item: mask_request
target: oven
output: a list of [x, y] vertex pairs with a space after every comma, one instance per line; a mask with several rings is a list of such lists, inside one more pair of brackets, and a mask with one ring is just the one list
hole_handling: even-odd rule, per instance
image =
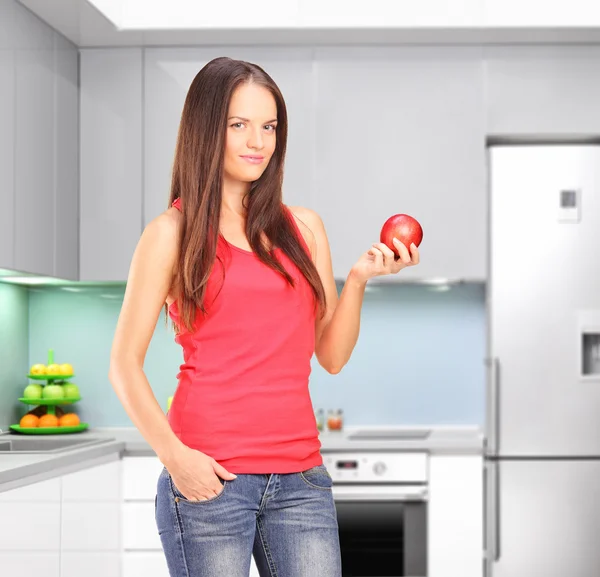
[[350, 453], [323, 453], [324, 462], [333, 479], [333, 492], [337, 513], [341, 549], [343, 577], [427, 577], [427, 514], [428, 498], [427, 475], [427, 453], [396, 453], [354, 452]]

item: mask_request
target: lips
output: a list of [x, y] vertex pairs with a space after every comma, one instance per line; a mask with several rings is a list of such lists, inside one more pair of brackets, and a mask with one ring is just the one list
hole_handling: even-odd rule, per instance
[[264, 159], [264, 157], [259, 155], [241, 155], [242, 158], [244, 158], [259, 161]]

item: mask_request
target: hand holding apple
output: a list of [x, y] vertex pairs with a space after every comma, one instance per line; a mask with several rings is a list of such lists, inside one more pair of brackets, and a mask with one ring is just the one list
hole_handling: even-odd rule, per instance
[[360, 282], [365, 283], [372, 277], [390, 274], [395, 274], [407, 267], [419, 264], [420, 260], [418, 246], [421, 242], [423, 234], [421, 226], [414, 218], [404, 214], [399, 214], [391, 217], [384, 223], [380, 235], [380, 242], [375, 244], [365, 253], [360, 258], [351, 270], [351, 276]]
[[380, 234], [380, 242], [385, 244], [396, 253], [396, 256], [401, 256], [392, 239], [396, 238], [408, 249], [413, 242], [418, 247], [422, 241], [423, 235], [423, 231], [419, 222], [414, 218], [406, 214], [396, 214], [387, 219], [382, 228]]

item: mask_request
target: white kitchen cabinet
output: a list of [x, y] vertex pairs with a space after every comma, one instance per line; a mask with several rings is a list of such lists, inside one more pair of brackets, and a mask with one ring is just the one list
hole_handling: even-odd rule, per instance
[[17, 2], [2, 2], [0, 8], [0, 144], [0, 268], [9, 268], [25, 272], [77, 280], [78, 264], [78, 117], [77, 108], [78, 75], [77, 48]]
[[[54, 126], [55, 110], [54, 31], [22, 6], [15, 6], [15, 45], [14, 62], [15, 66], [14, 135], [15, 172], [14, 179], [14, 268], [21, 271], [49, 275], [54, 275], [54, 243], [56, 224], [54, 211], [55, 147], [55, 130]], [[65, 223], [66, 226], [77, 226], [77, 223]]]
[[78, 472], [66, 475], [62, 479], [61, 546], [61, 566], [60, 577], [79, 577], [83, 574], [90, 577], [104, 577], [108, 575], [119, 575], [120, 571], [122, 545], [121, 526], [121, 460], [91, 466]]
[[121, 485], [122, 489], [121, 525], [123, 554], [121, 577], [168, 577], [168, 570], [155, 520], [155, 499], [158, 479], [164, 467], [160, 460], [155, 456], [147, 457], [124, 457], [122, 461]]
[[314, 186], [314, 162], [316, 151], [315, 117], [312, 50], [303, 48], [266, 48], [229, 47], [216, 49], [208, 48], [149, 48], [145, 50], [144, 126], [144, 225], [168, 208], [172, 169], [178, 129], [186, 95], [195, 76], [208, 61], [219, 56], [227, 56], [255, 63], [262, 67], [277, 83], [285, 98], [289, 124], [288, 144], [283, 192], [285, 203], [289, 205], [308, 205]]
[[131, 259], [142, 230], [142, 48], [86, 49], [81, 51], [80, 106], [80, 281], [123, 281], [127, 279]]
[[483, 52], [486, 64], [486, 96], [487, 132], [492, 135], [503, 136], [521, 135], [542, 137], [565, 136], [596, 136], [600, 131], [600, 108], [597, 104], [600, 100], [600, 46], [517, 46], [485, 47]]
[[430, 456], [429, 475], [428, 535], [428, 577], [482, 577], [483, 571], [483, 466], [482, 457], [478, 455], [434, 455]]
[[162, 551], [125, 551], [123, 555], [122, 566], [122, 577], [169, 577], [168, 568], [164, 554]]
[[0, 133], [0, 204], [2, 208], [0, 212], [0, 268], [14, 268], [14, 262], [14, 109], [15, 105], [14, 96], [15, 87], [14, 70], [14, 55], [13, 48], [15, 40], [14, 2], [0, 2], [0, 124], [1, 128]]
[[154, 501], [156, 493], [158, 479], [164, 467], [161, 461], [156, 456], [140, 457], [129, 457], [125, 456], [122, 461], [122, 494], [124, 502], [133, 501]]
[[54, 255], [54, 277], [71, 280], [78, 280], [79, 272], [79, 176], [78, 164], [79, 160], [79, 118], [78, 111], [79, 89], [79, 55], [78, 48], [58, 33], [54, 33], [55, 79], [55, 138], [54, 142], [55, 174], [54, 184], [55, 192], [55, 205], [53, 217], [55, 222]]
[[460, 48], [365, 47], [359, 48], [321, 48], [316, 51], [317, 90], [316, 145], [317, 182], [312, 206], [322, 217], [329, 236], [335, 277], [345, 279], [353, 263], [379, 239], [381, 227], [388, 217], [397, 213], [409, 213], [420, 222], [424, 230], [420, 265], [400, 272], [401, 278], [440, 277], [484, 280], [486, 275], [486, 196], [483, 90], [483, 67], [479, 48]]
[[17, 575], [25, 577], [38, 577], [42, 574], [47, 577], [60, 577], [60, 523], [61, 501], [61, 479], [57, 478], [0, 493], [0, 565], [2, 575]]

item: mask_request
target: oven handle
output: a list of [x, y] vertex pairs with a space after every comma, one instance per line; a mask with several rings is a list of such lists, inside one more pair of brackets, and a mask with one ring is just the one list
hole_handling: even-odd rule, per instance
[[428, 501], [428, 490], [426, 485], [370, 485], [366, 486], [358, 485], [336, 485], [334, 480], [334, 484], [332, 488], [334, 501], [421, 501]]

